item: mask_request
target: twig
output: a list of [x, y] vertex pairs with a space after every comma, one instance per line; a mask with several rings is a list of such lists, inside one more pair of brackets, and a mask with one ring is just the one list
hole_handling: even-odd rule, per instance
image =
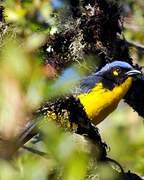
[[139, 51], [143, 53], [144, 53], [144, 45], [143, 45], [139, 43], [128, 40], [125, 40], [125, 42], [129, 47], [133, 47], [137, 49]]
[[111, 162], [118, 166], [120, 169], [122, 174], [124, 174], [124, 170], [120, 164], [115, 160], [108, 157], [106, 157], [106, 160], [109, 162]]
[[22, 148], [25, 149], [30, 152], [41, 156], [44, 157], [47, 155], [46, 153], [35, 149], [24, 145], [23, 144]]

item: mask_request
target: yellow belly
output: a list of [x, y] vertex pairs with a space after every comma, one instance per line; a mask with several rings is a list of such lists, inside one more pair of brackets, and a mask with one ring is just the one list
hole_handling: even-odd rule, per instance
[[105, 119], [117, 106], [121, 99], [122, 99], [129, 89], [132, 83], [132, 79], [130, 76], [124, 83], [119, 86], [114, 87], [112, 90], [105, 89], [102, 84], [103, 83], [98, 83], [91, 91], [91, 92], [83, 94], [80, 94], [78, 97], [83, 105], [88, 117], [89, 117], [93, 124], [97, 125], [99, 123]]

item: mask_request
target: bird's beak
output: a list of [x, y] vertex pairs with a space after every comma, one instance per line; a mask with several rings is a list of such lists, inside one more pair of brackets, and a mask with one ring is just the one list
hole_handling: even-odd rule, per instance
[[138, 70], [132, 69], [134, 70], [131, 70], [127, 72], [126, 73], [127, 76], [130, 77], [135, 77], [142, 76], [142, 72]]

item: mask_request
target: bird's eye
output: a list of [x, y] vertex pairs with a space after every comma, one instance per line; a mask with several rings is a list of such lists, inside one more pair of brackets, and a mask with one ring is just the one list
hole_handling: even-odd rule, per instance
[[119, 76], [120, 72], [120, 70], [121, 69], [117, 68], [112, 70], [114, 71], [112, 72], [114, 76]]

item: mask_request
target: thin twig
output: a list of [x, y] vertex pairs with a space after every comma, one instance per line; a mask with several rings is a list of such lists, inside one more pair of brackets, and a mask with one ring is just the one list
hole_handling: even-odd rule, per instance
[[108, 157], [106, 157], [106, 160], [109, 162], [111, 162], [118, 166], [120, 169], [122, 174], [124, 174], [124, 170], [120, 164], [115, 160]]
[[144, 45], [143, 45], [139, 43], [128, 40], [125, 40], [125, 42], [129, 47], [133, 47], [137, 49], [139, 51], [143, 53], [144, 53]]
[[24, 145], [23, 144], [22, 148], [25, 149], [30, 152], [41, 156], [44, 157], [46, 157], [47, 154], [46, 153], [35, 149]]

